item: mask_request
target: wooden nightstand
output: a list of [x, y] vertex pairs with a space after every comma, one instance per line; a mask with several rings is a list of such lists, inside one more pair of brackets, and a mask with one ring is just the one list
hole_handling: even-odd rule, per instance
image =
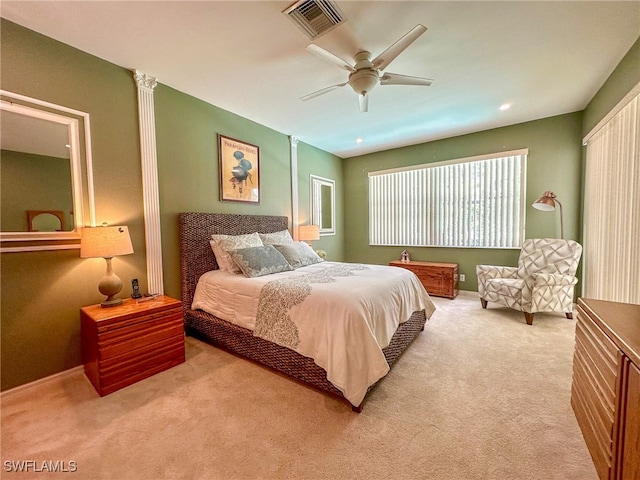
[[166, 296], [159, 296], [151, 300], [140, 302], [126, 298], [120, 306], [103, 308], [99, 304], [81, 308], [81, 331], [83, 360], [85, 373], [100, 395], [106, 395], [185, 361], [185, 347], [183, 317], [181, 302]]
[[458, 294], [458, 264], [454, 263], [425, 262], [417, 261], [402, 262], [400, 261], [391, 261], [389, 265], [407, 269], [415, 273], [429, 294], [435, 296], [445, 297], [451, 299], [455, 298]]

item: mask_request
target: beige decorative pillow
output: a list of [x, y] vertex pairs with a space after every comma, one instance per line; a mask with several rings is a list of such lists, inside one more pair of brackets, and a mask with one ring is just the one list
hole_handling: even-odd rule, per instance
[[210, 243], [220, 269], [232, 273], [241, 273], [240, 269], [235, 263], [231, 257], [230, 252], [237, 249], [262, 246], [263, 244], [257, 232], [252, 234], [236, 235], [213, 234]]
[[294, 242], [288, 230], [283, 230], [278, 232], [262, 234], [264, 233], [258, 233], [264, 245], [270, 244], [274, 245], [285, 244], [289, 244]]
[[285, 257], [288, 262], [294, 269], [312, 264], [319, 263], [323, 261], [309, 245], [303, 242], [295, 242], [290, 244], [278, 245], [273, 246]]

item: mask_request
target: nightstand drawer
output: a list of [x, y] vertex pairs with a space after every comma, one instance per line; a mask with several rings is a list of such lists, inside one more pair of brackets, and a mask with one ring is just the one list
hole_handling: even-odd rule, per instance
[[102, 320], [97, 323], [97, 331], [101, 339], [110, 339], [121, 335], [125, 335], [143, 330], [160, 326], [169, 319], [182, 319], [182, 310], [180, 306], [173, 306], [175, 307], [166, 308], [159, 311], [156, 310], [146, 311], [137, 315], [134, 313], [130, 313], [120, 318], [116, 323], [111, 318]]
[[171, 363], [177, 360], [184, 361], [184, 339], [181, 335], [176, 337], [167, 339], [144, 349], [136, 351], [133, 355], [129, 354], [123, 355], [99, 362], [99, 366], [101, 374], [101, 382], [105, 385], [113, 383], [118, 379], [122, 378], [126, 378], [152, 370], [156, 367], [167, 363]]
[[167, 319], [171, 321], [158, 322], [151, 328], [128, 331], [125, 334], [116, 336], [108, 340], [103, 342], [102, 339], [98, 342], [99, 346], [99, 360], [104, 360], [116, 356], [124, 354], [134, 354], [134, 352], [143, 351], [154, 347], [154, 344], [163, 340], [169, 338], [184, 334], [184, 329], [181, 317], [176, 319]]
[[131, 385], [184, 362], [184, 350], [177, 346], [164, 351], [163, 357], [154, 356], [147, 358], [142, 358], [140, 362], [135, 364], [127, 365], [125, 369], [106, 373], [100, 378], [101, 385], [98, 390], [101, 396], [109, 394], [127, 386]]

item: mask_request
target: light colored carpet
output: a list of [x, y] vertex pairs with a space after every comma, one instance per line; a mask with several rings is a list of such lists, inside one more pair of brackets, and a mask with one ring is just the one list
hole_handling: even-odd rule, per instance
[[[556, 479], [597, 480], [597, 476], [570, 405], [571, 368], [575, 322], [558, 315], [536, 315], [533, 327], [525, 324], [521, 313], [490, 304], [489, 310], [482, 310], [476, 293], [464, 292], [454, 300], [434, 298], [438, 309], [424, 330], [382, 382], [370, 393], [362, 414], [354, 414], [348, 405], [308, 388], [264, 368], [188, 337], [186, 363], [102, 398], [79, 371], [37, 386], [2, 395], [2, 478], [163, 479], [318, 479], [551, 480]], [[77, 473], [30, 474], [7, 472], [6, 461], [28, 460], [76, 462]]]

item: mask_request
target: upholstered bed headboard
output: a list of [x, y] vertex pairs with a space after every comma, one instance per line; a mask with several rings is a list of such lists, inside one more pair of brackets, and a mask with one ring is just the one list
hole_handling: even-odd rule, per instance
[[190, 309], [197, 282], [202, 274], [218, 268], [216, 261], [209, 242], [212, 234], [238, 235], [256, 232], [263, 233], [270, 233], [288, 229], [288, 218], [284, 216], [251, 215], [187, 212], [179, 214], [179, 232], [181, 275], [181, 285], [183, 309]]

